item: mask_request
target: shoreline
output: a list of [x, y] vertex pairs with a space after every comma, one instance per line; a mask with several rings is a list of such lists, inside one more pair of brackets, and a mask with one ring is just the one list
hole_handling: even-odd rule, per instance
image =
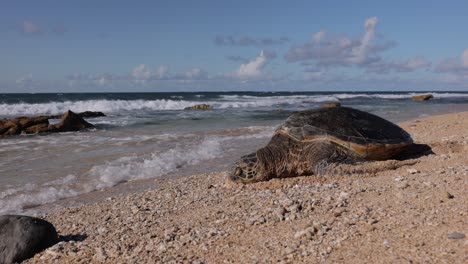
[[223, 173], [212, 173], [178, 178], [150, 180], [156, 185], [141, 192], [122, 194], [96, 202], [50, 212], [44, 217], [53, 224], [61, 235], [71, 237], [68, 241], [63, 241], [30, 259], [25, 263], [64, 262], [179, 262], [218, 263], [224, 261], [229, 263], [276, 262], [387, 263], [407, 261], [463, 263], [468, 260], [467, 239], [450, 239], [452, 233], [468, 234], [468, 210], [466, 189], [468, 184], [468, 112], [459, 112], [416, 119], [398, 124], [411, 134], [415, 142], [430, 145], [435, 154], [421, 157], [393, 169], [371, 174], [355, 174], [348, 176], [327, 175], [279, 179], [247, 185], [225, 186]]
[[[91, 203], [99, 202], [111, 197], [122, 196], [139, 193], [155, 188], [163, 181], [196, 175], [180, 175], [176, 172], [172, 172], [172, 173], [158, 177], [153, 178], [132, 180], [120, 183], [114, 186], [85, 193], [74, 196], [64, 198], [48, 203], [38, 205], [25, 209], [23, 213], [29, 215], [42, 215], [62, 210], [68, 207], [79, 207]], [[429, 115], [420, 117], [414, 116], [401, 122], [396, 123], [399, 125], [418, 120], [443, 115], [460, 113], [468, 111], [468, 105], [462, 105], [456, 109], [450, 109], [450, 113], [445, 111], [439, 112], [434, 115]], [[210, 172], [206, 172], [203, 174], [224, 173], [224, 171], [211, 171]]]

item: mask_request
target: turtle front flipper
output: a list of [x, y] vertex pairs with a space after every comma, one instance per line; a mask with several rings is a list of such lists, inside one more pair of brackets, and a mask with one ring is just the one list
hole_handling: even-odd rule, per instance
[[330, 141], [318, 141], [314, 142], [310, 142], [304, 146], [301, 164], [298, 169], [298, 175], [320, 175], [340, 173], [336, 170], [337, 164], [353, 164], [357, 162], [363, 161], [363, 159], [350, 150]]

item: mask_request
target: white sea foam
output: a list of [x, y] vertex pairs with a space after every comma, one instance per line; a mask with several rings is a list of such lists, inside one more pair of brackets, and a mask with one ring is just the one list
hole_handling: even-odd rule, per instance
[[184, 167], [197, 164], [203, 161], [212, 159], [220, 155], [222, 150], [221, 142], [226, 139], [218, 138], [208, 138], [198, 144], [188, 147], [181, 145], [163, 152], [155, 152], [146, 157], [134, 156], [130, 156], [122, 157], [116, 160], [92, 167], [88, 172], [80, 176], [72, 175], [42, 184], [27, 184], [23, 186], [14, 188], [10, 188], [0, 192], [0, 213], [4, 213], [19, 212], [26, 208], [89, 192], [103, 188], [110, 187], [122, 182], [138, 179], [151, 178], [158, 177], [177, 170]]
[[[159, 177], [171, 173], [175, 173], [180, 169], [199, 164], [202, 162], [221, 157], [226, 149], [242, 140], [265, 138], [270, 137], [276, 127], [270, 126], [252, 126], [233, 131], [226, 131], [229, 135], [208, 136], [198, 140], [192, 141], [196, 135], [190, 134], [183, 137], [192, 137], [191, 143], [177, 145], [167, 150], [160, 150], [144, 155], [132, 155], [123, 157], [91, 167], [88, 171], [80, 175], [70, 175], [40, 184], [27, 183], [21, 186], [11, 186], [0, 192], [0, 213], [18, 213], [27, 208], [42, 204], [48, 203], [100, 189], [114, 186], [122, 182], [140, 179]], [[115, 139], [119, 141], [135, 141], [169, 138], [175, 137], [169, 134], [164, 135], [127, 137]]]
[[87, 100], [85, 101], [76, 101], [54, 102], [30, 104], [26, 103], [8, 104], [4, 103], [0, 104], [0, 115], [20, 115], [43, 114], [57, 114], [62, 113], [68, 110], [71, 110], [75, 112], [92, 111], [100, 111], [106, 113], [116, 113], [121, 111], [144, 110], [179, 110], [184, 108], [193, 104], [193, 102], [178, 100]]
[[189, 165], [194, 165], [206, 160], [212, 159], [221, 154], [221, 147], [219, 139], [208, 139], [188, 150], [182, 145], [161, 153], [152, 153], [150, 157], [142, 160], [137, 156], [124, 157], [103, 165], [94, 166], [89, 173], [95, 180], [95, 184], [97, 188], [101, 188], [113, 186], [121, 182], [137, 179], [151, 178], [163, 175]]
[[[258, 96], [246, 95], [222, 95], [221, 100], [205, 101], [169, 100], [164, 99], [156, 100], [96, 100], [74, 101], [39, 103], [32, 104], [26, 103], [18, 103], [12, 104], [0, 103], [0, 116], [9, 116], [47, 114], [58, 114], [70, 110], [77, 112], [88, 111], [99, 111], [110, 114], [128, 111], [141, 110], [157, 111], [168, 110], [181, 110], [189, 106], [196, 104], [204, 103], [212, 105], [217, 109], [232, 108], [244, 108], [267, 107], [287, 105], [291, 105], [295, 106], [303, 104], [319, 103], [326, 101], [336, 101], [357, 98], [405, 99], [422, 93], [390, 94], [343, 93], [323, 95]], [[451, 98], [460, 97], [467, 98], [468, 94], [460, 93], [431, 93], [436, 98]], [[109, 121], [99, 121], [105, 123]]]

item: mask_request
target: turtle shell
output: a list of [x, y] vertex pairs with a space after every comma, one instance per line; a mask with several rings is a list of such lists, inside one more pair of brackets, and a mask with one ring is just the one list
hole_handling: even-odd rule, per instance
[[284, 124], [278, 128], [276, 132], [287, 136], [296, 141], [306, 144], [310, 142], [325, 141], [333, 142], [348, 149], [361, 157], [374, 160], [382, 160], [391, 158], [400, 152], [405, 147], [413, 143], [410, 135], [401, 128], [393, 123], [375, 115], [348, 107], [336, 107], [332, 108], [322, 108], [297, 112], [288, 118]]

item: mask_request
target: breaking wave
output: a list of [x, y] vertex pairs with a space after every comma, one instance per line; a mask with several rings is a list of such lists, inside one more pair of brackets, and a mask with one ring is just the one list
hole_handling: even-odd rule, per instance
[[236, 144], [239, 140], [265, 138], [270, 137], [275, 127], [263, 126], [244, 127], [241, 132], [249, 131], [249, 134], [239, 133], [232, 135], [229, 130], [225, 136], [210, 136], [198, 141], [187, 144], [179, 144], [165, 151], [157, 151], [144, 155], [134, 155], [126, 156], [91, 167], [88, 171], [81, 175], [75, 175], [71, 174], [61, 178], [41, 184], [28, 183], [22, 186], [11, 186], [0, 193], [0, 214], [11, 213], [17, 213], [29, 208], [101, 189], [114, 186], [120, 183], [140, 179], [155, 178], [173, 173], [178, 171], [222, 156], [226, 149], [228, 144]]
[[132, 156], [123, 157], [113, 161], [100, 165], [93, 166], [90, 170], [83, 175], [79, 176], [75, 175], [69, 175], [63, 178], [42, 184], [27, 184], [21, 187], [16, 188], [12, 187], [0, 193], [0, 213], [18, 212], [31, 207], [86, 193], [108, 187], [114, 186], [120, 183], [132, 180], [159, 177], [187, 166], [199, 164], [200, 162], [212, 159], [220, 155], [222, 150], [221, 146], [221, 142], [227, 139], [209, 138], [189, 148], [186, 146], [177, 146], [161, 153], [155, 152], [146, 157]]
[[5, 104], [0, 104], [0, 115], [19, 115], [42, 114], [57, 114], [62, 113], [68, 110], [71, 110], [75, 112], [92, 111], [100, 111], [106, 113], [115, 113], [123, 111], [142, 110], [179, 110], [184, 108], [193, 104], [193, 102], [179, 100], [168, 100], [163, 99], [159, 100], [97, 100], [75, 101], [56, 102], [28, 104], [29, 103]]
[[[206, 103], [212, 105], [217, 109], [236, 108], [251, 108], [281, 106], [292, 106], [312, 104], [328, 101], [337, 101], [356, 98], [404, 99], [408, 99], [415, 95], [424, 93], [388, 94], [342, 93], [337, 94], [317, 95], [290, 95], [268, 96], [240, 95], [222, 95], [216, 100], [198, 101], [178, 99], [178, 96], [171, 99], [143, 100], [111, 100], [107, 99], [38, 103], [0, 103], [0, 115], [7, 116], [50, 114], [58, 114], [70, 110], [77, 112], [90, 111], [99, 111], [110, 114], [137, 110], [154, 111], [177, 110], [182, 110], [186, 107], [196, 104]], [[432, 93], [435, 98], [441, 98], [468, 97], [467, 93]]]

